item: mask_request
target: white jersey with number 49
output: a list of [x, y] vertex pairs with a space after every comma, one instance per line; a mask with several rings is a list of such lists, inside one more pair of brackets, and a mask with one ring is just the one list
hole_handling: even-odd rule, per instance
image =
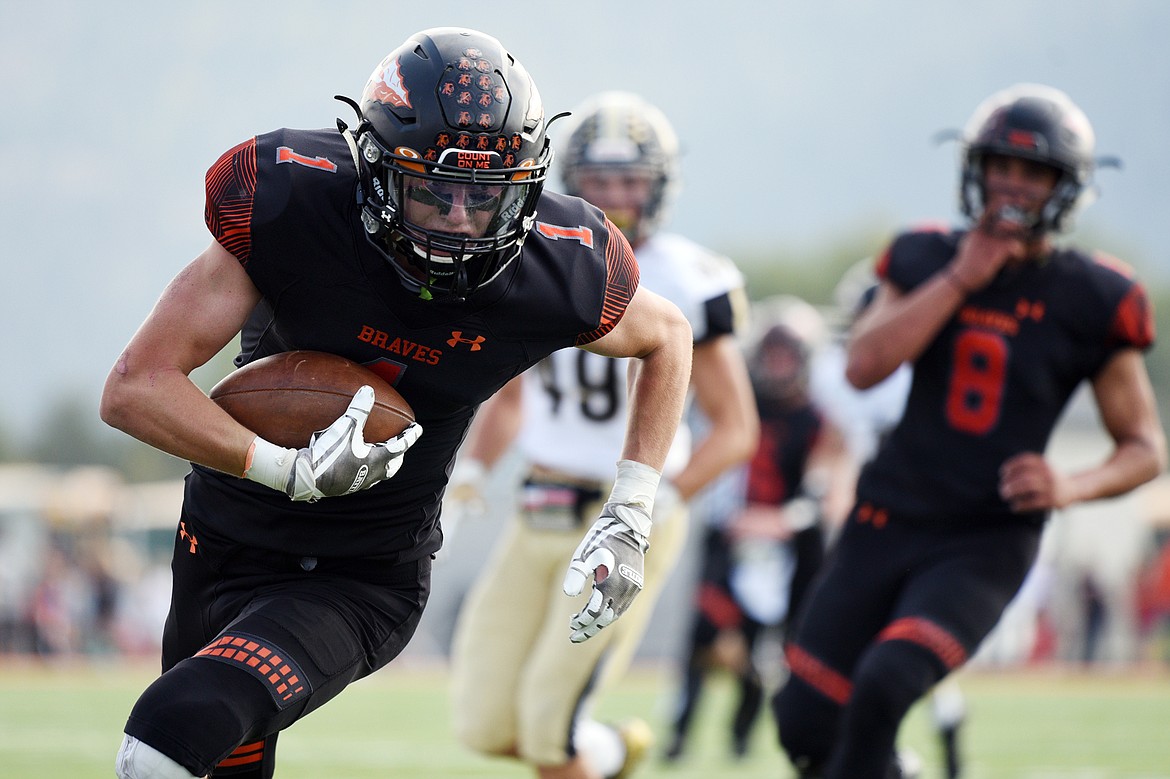
[[[524, 375], [524, 417], [518, 444], [527, 461], [585, 479], [610, 480], [622, 448], [626, 425], [628, 359], [605, 358], [577, 348], [556, 351]], [[690, 322], [696, 344], [740, 329], [748, 307], [742, 274], [728, 258], [720, 256], [679, 235], [658, 233], [639, 246], [635, 252], [640, 271], [640, 284], [675, 303]], [[682, 424], [676, 436], [663, 473], [668, 477], [683, 469], [690, 455], [691, 432]]]

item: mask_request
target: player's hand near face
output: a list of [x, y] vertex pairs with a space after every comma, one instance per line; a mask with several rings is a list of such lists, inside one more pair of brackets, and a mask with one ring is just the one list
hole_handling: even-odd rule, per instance
[[1021, 222], [1010, 217], [1012, 212], [987, 210], [976, 226], [965, 235], [960, 243], [958, 251], [947, 270], [958, 283], [969, 292], [981, 289], [991, 282], [1003, 267], [1011, 263], [1024, 260], [1027, 252], [1025, 229]]
[[985, 206], [978, 222], [964, 237], [947, 271], [955, 282], [970, 292], [982, 289], [1008, 264], [1025, 260], [1030, 254], [1041, 250], [1045, 242], [1032, 237], [1032, 230], [1056, 185], [1058, 173], [1052, 168], [1033, 161], [1000, 155], [988, 155], [984, 162], [984, 192]]

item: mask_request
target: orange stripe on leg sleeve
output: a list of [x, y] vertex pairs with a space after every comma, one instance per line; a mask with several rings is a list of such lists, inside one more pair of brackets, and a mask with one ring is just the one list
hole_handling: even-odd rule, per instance
[[903, 618], [893, 622], [879, 634], [878, 640], [902, 640], [920, 645], [938, 657], [949, 671], [967, 662], [967, 652], [961, 643], [950, 633], [933, 622], [920, 618]]
[[785, 650], [786, 657], [791, 673], [839, 705], [844, 705], [848, 700], [852, 692], [852, 682], [844, 675], [826, 665], [820, 660], [794, 644], [788, 644]]

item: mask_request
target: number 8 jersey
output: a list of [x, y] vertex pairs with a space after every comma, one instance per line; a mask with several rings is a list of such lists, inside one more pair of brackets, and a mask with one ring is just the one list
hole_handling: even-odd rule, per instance
[[[883, 507], [901, 519], [933, 522], [1022, 520], [1040, 523], [1045, 513], [1013, 514], [998, 494], [998, 469], [1007, 458], [1024, 451], [1043, 452], [1059, 417], [1080, 382], [1095, 375], [1119, 349], [1148, 349], [1154, 341], [1154, 324], [1145, 291], [1122, 262], [1103, 256], [1057, 247], [1047, 258], [1004, 269], [987, 287], [971, 294], [914, 365], [913, 378], [903, 417], [860, 477], [857, 500]], [[906, 293], [929, 279], [952, 260], [964, 233], [916, 231], [900, 235], [878, 260], [876, 274]], [[955, 461], [946, 465], [937, 461], [939, 451]]]

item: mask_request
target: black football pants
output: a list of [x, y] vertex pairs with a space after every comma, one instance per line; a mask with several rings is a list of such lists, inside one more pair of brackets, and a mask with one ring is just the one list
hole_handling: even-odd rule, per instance
[[[187, 518], [174, 555], [172, 603], [163, 636], [163, 674], [142, 693], [128, 718], [126, 732], [177, 761], [195, 775], [231, 776], [237, 779], [266, 779], [273, 775], [276, 734], [341, 692], [347, 685], [387, 664], [402, 651], [415, 631], [429, 595], [430, 558], [392, 565], [380, 560], [301, 558], [217, 544]], [[200, 539], [198, 546], [189, 542], [192, 535]]]
[[899, 725], [913, 703], [952, 670], [965, 663], [994, 626], [1024, 580], [1038, 552], [1041, 527], [1023, 523], [977, 526], [934, 528], [889, 521], [880, 527], [859, 520], [855, 509], [812, 588], [786, 652], [792, 674], [773, 700], [781, 744], [798, 770], [828, 779], [881, 779], [888, 776]]

